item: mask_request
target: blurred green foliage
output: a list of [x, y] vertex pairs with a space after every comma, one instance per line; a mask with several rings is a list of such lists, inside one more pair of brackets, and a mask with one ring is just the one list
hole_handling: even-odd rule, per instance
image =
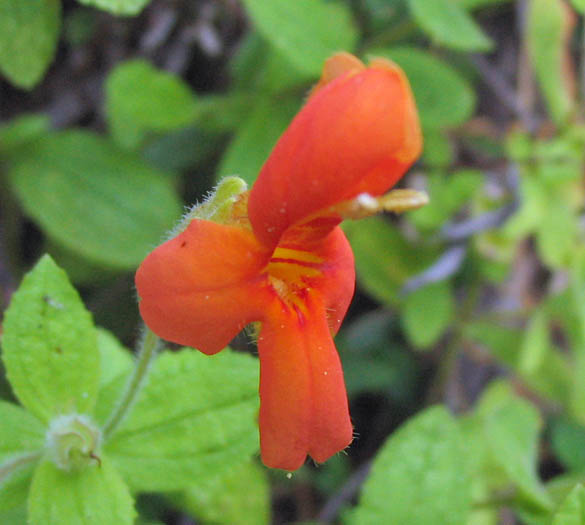
[[[4, 309], [25, 272], [46, 251], [68, 275], [46, 258], [25, 278], [3, 319], [2, 355], [13, 391], [25, 408], [13, 404], [4, 378], [0, 406], [0, 523], [25, 523], [27, 497], [29, 523], [77, 523], [78, 516], [94, 512], [98, 523], [132, 523], [134, 494], [157, 491], [164, 496], [138, 508], [144, 522], [178, 523], [168, 509], [194, 516], [202, 523], [260, 524], [315, 520], [353, 524], [498, 525], [503, 515], [527, 525], [585, 524], [585, 328], [584, 171], [585, 165], [583, 0], [243, 0], [239, 2], [165, 2], [157, 0], [84, 0], [61, 3], [57, 0], [0, 0], [0, 219], [0, 306]], [[420, 113], [425, 145], [422, 158], [400, 184], [429, 193], [430, 205], [404, 216], [379, 216], [343, 225], [355, 253], [358, 288], [356, 300], [336, 341], [342, 358], [357, 438], [348, 452], [317, 468], [308, 465], [292, 476], [268, 472], [256, 462], [257, 365], [252, 358], [232, 352], [209, 359], [189, 350], [163, 354], [131, 418], [106, 442], [103, 468], [73, 482], [39, 456], [15, 469], [14, 462], [43, 447], [45, 426], [71, 392], [101, 424], [107, 419], [126, 382], [133, 361], [124, 346], [135, 338], [137, 318], [131, 272], [181, 217], [182, 206], [201, 200], [220, 177], [237, 173], [251, 185], [278, 138], [303, 103], [326, 58], [343, 48], [362, 58], [387, 57], [401, 66], [410, 80]], [[117, 333], [97, 329], [69, 281], [76, 285], [98, 324]], [[69, 120], [59, 112], [82, 103], [87, 107]], [[55, 353], [55, 340], [69, 360]], [[83, 493], [79, 508], [69, 503]], [[213, 34], [221, 45], [212, 53]]]

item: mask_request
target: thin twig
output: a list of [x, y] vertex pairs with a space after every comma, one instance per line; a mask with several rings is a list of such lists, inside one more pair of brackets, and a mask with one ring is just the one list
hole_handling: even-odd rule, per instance
[[495, 67], [490, 64], [486, 58], [479, 54], [475, 54], [470, 56], [472, 62], [480, 73], [486, 84], [506, 107], [517, 117], [518, 117], [524, 126], [528, 131], [533, 132], [537, 129], [538, 123], [536, 118], [516, 94], [513, 87]]
[[326, 503], [317, 517], [317, 521], [323, 523], [331, 523], [337, 516], [341, 508], [353, 498], [360, 488], [366, 479], [370, 471], [372, 465], [372, 461], [367, 461], [360, 466], [349, 478], [339, 491], [332, 496]]

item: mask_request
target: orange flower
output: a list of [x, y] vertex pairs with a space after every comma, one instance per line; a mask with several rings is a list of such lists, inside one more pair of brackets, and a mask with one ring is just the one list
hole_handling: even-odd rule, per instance
[[378, 58], [367, 67], [354, 57], [343, 52], [326, 61], [323, 76], [307, 102], [275, 146], [251, 191], [241, 195], [223, 224], [194, 218], [182, 233], [153, 250], [137, 271], [136, 283], [140, 299], [140, 311], [147, 325], [162, 338], [212, 354], [222, 350], [248, 323], [259, 322], [258, 347], [260, 362], [260, 434], [262, 461], [269, 467], [293, 470], [302, 466], [307, 454], [320, 463], [349, 445], [353, 436], [341, 365], [331, 336], [337, 332], [353, 295], [355, 279], [353, 257], [349, 244], [338, 224], [346, 217], [357, 217], [386, 208], [400, 209], [421, 204], [420, 200], [412, 204], [408, 190], [399, 199], [376, 198], [395, 184], [420, 153], [421, 139], [416, 110], [408, 83], [402, 71], [392, 63]]

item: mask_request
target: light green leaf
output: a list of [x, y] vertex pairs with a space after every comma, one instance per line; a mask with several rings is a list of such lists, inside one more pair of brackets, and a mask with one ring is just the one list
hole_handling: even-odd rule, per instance
[[538, 371], [542, 366], [544, 362], [546, 354], [549, 350], [551, 344], [548, 329], [548, 319], [544, 310], [539, 309], [532, 317], [524, 333], [524, 337], [520, 346], [520, 353], [518, 359], [518, 369], [521, 374], [527, 375], [531, 375]]
[[570, 0], [574, 8], [581, 14], [585, 14], [585, 0]]
[[368, 50], [368, 55], [373, 57], [380, 56], [389, 58], [395, 62], [404, 69], [412, 88], [420, 115], [422, 125], [426, 128], [435, 128], [455, 126], [460, 125], [472, 116], [475, 106], [475, 92], [466, 80], [453, 68], [427, 51], [413, 47], [396, 47], [396, 48]]
[[374, 217], [354, 222], [347, 221], [343, 226], [354, 250], [358, 280], [366, 292], [379, 301], [395, 306], [399, 301], [401, 288], [409, 278], [421, 271], [432, 262], [437, 252], [431, 249], [416, 246], [409, 243], [395, 226], [379, 217]]
[[[4, 401], [0, 401], [0, 509], [5, 510], [17, 507], [25, 503], [34, 465], [38, 462], [38, 458], [34, 459], [34, 454], [38, 452], [39, 456], [45, 443], [45, 428], [37, 418], [20, 407]], [[0, 524], [3, 517], [0, 513]], [[6, 521], [4, 523], [15, 523]]]
[[415, 21], [424, 32], [435, 42], [446, 47], [462, 51], [487, 51], [491, 49], [493, 44], [467, 12], [453, 0], [408, 0], [410, 9]]
[[[38, 462], [38, 460], [24, 463], [5, 478], [0, 484], [0, 511], [6, 511], [26, 505], [30, 489], [33, 473]], [[0, 523], [2, 523], [2, 517], [0, 514]]]
[[77, 0], [82, 4], [96, 7], [117, 15], [126, 15], [130, 16], [138, 14], [151, 0]]
[[585, 489], [582, 484], [578, 484], [571, 492], [556, 511], [553, 517], [552, 525], [582, 525], [585, 521]]
[[268, 157], [279, 137], [286, 128], [300, 105], [300, 101], [295, 98], [288, 97], [274, 100], [267, 98], [257, 101], [253, 110], [242, 125], [237, 131], [235, 136], [225, 152], [218, 170], [218, 178], [230, 175], [237, 175], [244, 179], [250, 185], [255, 181], [262, 166]]
[[29, 89], [39, 82], [52, 59], [54, 55], [59, 34], [61, 18], [61, 6], [59, 0], [0, 0], [0, 72], [6, 76], [12, 83], [21, 88]]
[[426, 189], [430, 200], [429, 204], [409, 214], [409, 219], [419, 228], [423, 230], [434, 230], [444, 225], [454, 214], [471, 201], [473, 196], [480, 187], [484, 178], [480, 173], [474, 170], [460, 170], [448, 176], [444, 171], [431, 172], [427, 177]]
[[272, 0], [268, 3], [264, 0], [243, 0], [253, 23], [259, 32], [300, 70], [316, 77], [320, 75], [324, 61], [337, 51], [344, 50], [351, 51], [355, 46], [358, 35], [352, 19], [349, 7], [343, 4], [317, 0]]
[[203, 479], [183, 492], [178, 494], [172, 498], [173, 503], [193, 516], [199, 518], [205, 523], [228, 523], [232, 525], [266, 525], [270, 523], [270, 494], [268, 481], [265, 468], [260, 467], [254, 462], [249, 461], [221, 475]]
[[21, 285], [13, 297], [4, 319], [2, 343], [3, 349], [3, 359], [9, 380], [16, 395], [24, 406], [43, 421], [49, 421], [53, 416], [72, 412], [87, 413], [91, 411], [96, 399], [99, 376], [99, 357], [95, 331], [90, 314], [85, 308], [76, 291], [70, 284], [65, 273], [57, 267], [49, 256], [44, 256], [30, 273], [25, 276]]
[[437, 341], [448, 327], [454, 316], [455, 307], [450, 282], [443, 281], [430, 284], [411, 293], [406, 298], [401, 320], [407, 339], [415, 346], [421, 348], [428, 348]]
[[1, 464], [5, 462], [6, 460], [22, 454], [39, 451], [43, 448], [45, 439], [45, 428], [39, 420], [27, 411], [18, 406], [8, 402], [0, 400], [0, 472], [2, 468]]
[[482, 8], [488, 6], [492, 6], [505, 3], [511, 2], [513, 0], [455, 0], [457, 3], [466, 9], [471, 10]]
[[574, 252], [574, 248], [577, 241], [579, 229], [579, 218], [567, 205], [567, 203], [560, 198], [551, 197], [550, 192], [548, 196], [547, 209], [541, 210], [542, 218], [536, 236], [538, 253], [545, 264], [554, 268], [566, 268], [571, 262]]
[[138, 147], [149, 132], [162, 133], [179, 129], [191, 124], [196, 114], [197, 106], [193, 92], [180, 78], [170, 73], [158, 70], [145, 60], [132, 60], [119, 64], [110, 74], [106, 83], [106, 110], [111, 133], [118, 144], [129, 149]]
[[99, 525], [114, 524], [119, 525], [132, 524], [136, 515], [133, 505], [133, 500], [127, 487], [113, 467], [107, 457], [101, 456], [101, 465], [93, 465], [77, 472], [69, 472], [58, 469], [50, 460], [43, 460], [34, 474], [28, 508], [29, 525]]
[[364, 485], [359, 505], [347, 521], [352, 525], [387, 523], [390, 516], [393, 523], [402, 523], [412, 525], [460, 525], [465, 523], [470, 511], [471, 495], [468, 463], [463, 442], [456, 422], [443, 407], [431, 407], [410, 420], [390, 437], [374, 461], [370, 476]]
[[574, 105], [572, 79], [567, 73], [567, 67], [569, 56], [570, 26], [570, 12], [566, 5], [560, 0], [531, 0], [527, 16], [526, 36], [533, 66], [552, 117], [557, 124], [565, 124], [573, 111]]
[[256, 421], [258, 402], [258, 362], [249, 356], [225, 351], [211, 358], [191, 349], [185, 349], [178, 353], [165, 353], [156, 361], [150, 374], [148, 383], [130, 415], [114, 434], [106, 446], [108, 454], [134, 490], [181, 490], [195, 479], [206, 477], [213, 473], [217, 475], [247, 459], [258, 450], [258, 433]]
[[102, 265], [123, 269], [134, 269], [180, 217], [181, 207], [170, 181], [164, 174], [151, 168], [132, 153], [122, 151], [106, 140], [88, 132], [70, 131], [45, 137], [34, 143], [15, 161], [9, 174], [12, 185], [26, 212], [44, 228], [53, 239], [61, 243], [68, 249]]
[[49, 131], [49, 118], [41, 114], [31, 114], [18, 117], [0, 127], [0, 152], [3, 156], [8, 154], [13, 150], [25, 145], [31, 141], [38, 139]]
[[550, 511], [551, 501], [538, 477], [536, 469], [538, 453], [539, 435], [542, 424], [538, 411], [528, 402], [516, 396], [506, 383], [494, 383], [484, 394], [476, 411], [483, 422], [483, 430], [480, 434], [484, 437], [491, 464], [498, 467], [513, 484], [519, 489], [521, 497], [537, 508]]

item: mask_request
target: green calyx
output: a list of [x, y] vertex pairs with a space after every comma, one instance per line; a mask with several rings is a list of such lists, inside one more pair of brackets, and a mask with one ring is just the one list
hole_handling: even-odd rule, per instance
[[73, 414], [59, 416], [51, 421], [46, 436], [46, 444], [50, 457], [57, 467], [66, 471], [76, 471], [81, 470], [93, 464], [99, 464], [100, 460], [98, 455], [101, 442], [101, 433], [99, 428], [87, 415]]
[[169, 238], [173, 238], [181, 233], [185, 230], [192, 220], [197, 219], [201, 219], [224, 224], [229, 222], [231, 217], [234, 205], [247, 190], [247, 183], [239, 177], [235, 176], [229, 176], [222, 179], [211, 194], [202, 203], [196, 204], [185, 214], [177, 226], [170, 233]]

